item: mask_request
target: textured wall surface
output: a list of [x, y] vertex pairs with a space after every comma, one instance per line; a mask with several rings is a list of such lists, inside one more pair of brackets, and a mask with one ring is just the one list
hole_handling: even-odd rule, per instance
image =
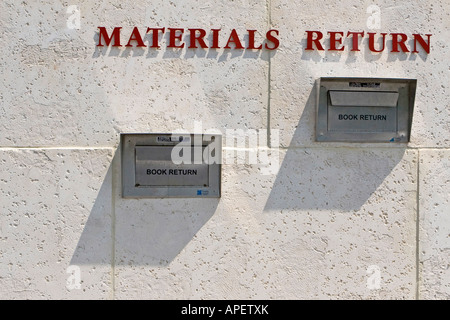
[[[450, 122], [449, 75], [450, 6], [447, 1], [339, 1], [242, 0], [210, 1], [21, 1], [3, 0], [0, 4], [0, 77], [0, 299], [425, 299], [450, 299]], [[121, 193], [119, 133], [177, 131], [195, 132], [213, 130], [223, 133], [226, 161], [222, 167], [222, 197], [218, 199], [123, 199]], [[326, 76], [412, 78], [418, 80], [411, 137], [409, 144], [369, 143], [319, 143], [314, 140], [315, 129], [316, 79]], [[246, 30], [256, 30], [256, 40], [262, 42], [268, 29], [279, 30], [280, 47], [275, 50], [167, 48], [168, 34], [160, 36], [161, 48], [98, 47], [98, 27], [122, 27], [124, 45], [135, 25], [142, 31], [147, 27], [221, 29], [220, 47], [234, 28], [246, 44]], [[327, 31], [359, 31], [383, 33], [432, 34], [430, 53], [390, 52], [391, 40], [387, 36], [386, 50], [379, 54], [369, 51], [367, 36], [360, 41], [360, 51], [350, 51], [351, 39], [344, 39], [345, 51], [306, 51], [306, 29], [324, 32], [324, 46], [328, 40]], [[248, 153], [256, 150], [228, 143], [226, 131], [239, 130], [249, 134], [261, 133], [257, 151], [271, 154], [272, 165], [235, 161], [234, 151]], [[376, 4], [379, 17], [369, 7]]]

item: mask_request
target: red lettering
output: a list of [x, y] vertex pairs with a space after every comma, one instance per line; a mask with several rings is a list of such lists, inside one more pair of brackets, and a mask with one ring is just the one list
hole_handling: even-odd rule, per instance
[[[347, 37], [352, 36], [352, 47], [351, 51], [360, 51], [359, 48], [358, 36], [360, 35], [362, 39], [363, 36], [364, 38], [364, 32], [348, 32]], [[356, 38], [355, 36], [356, 34]]]
[[[344, 50], [344, 46], [340, 47], [342, 48], [337, 48], [335, 43], [342, 44], [342, 42], [343, 32], [328, 32], [328, 33], [330, 36], [330, 48], [327, 50], [332, 51], [342, 51]], [[336, 39], [336, 35], [340, 35], [342, 37], [337, 39]]]
[[219, 32], [222, 30], [220, 29], [212, 29], [212, 44], [211, 48], [214, 49], [218, 49], [220, 48], [218, 43], [219, 41]]
[[244, 49], [244, 48], [241, 43], [238, 36], [237, 32], [234, 28], [231, 33], [227, 43], [225, 47], [223, 48], [231, 49], [230, 44], [230, 43], [234, 43], [235, 45], [235, 49]]
[[[392, 33], [392, 48], [391, 52], [401, 52], [397, 49], [399, 45], [403, 52], [409, 52], [405, 44], [405, 42], [407, 39], [407, 38], [406, 34], [400, 33]], [[399, 35], [401, 39], [400, 40], [398, 39]]]
[[132, 47], [133, 46], [129, 43], [132, 41], [136, 41], [137, 43], [137, 47], [146, 47], [146, 46], [143, 41], [139, 31], [137, 27], [135, 27], [132, 32], [132, 34], [131, 34], [128, 42], [127, 45], [124, 46], [128, 47]]
[[413, 34], [414, 40], [414, 50], [411, 52], [416, 53], [418, 53], [416, 45], [417, 43], [418, 42], [425, 51], [426, 53], [430, 53], [430, 40], [431, 34], [426, 34], [428, 40], [427, 44], [420, 34]]
[[[307, 35], [307, 46], [305, 50], [314, 50], [312, 45], [314, 43], [318, 50], [324, 50], [323, 46], [321, 45], [320, 41], [323, 37], [323, 35], [321, 32], [317, 31], [306, 31]], [[318, 36], [315, 38], [313, 38], [314, 33]]]
[[255, 32], [258, 30], [247, 30], [249, 35], [249, 41], [247, 49], [254, 49], [258, 50], [262, 48], [262, 45], [258, 46], [260, 47], [255, 47]]
[[375, 47], [375, 42], [374, 37], [376, 33], [372, 33], [368, 32], [369, 38], [369, 50], [373, 52], [380, 52], [384, 51], [385, 45], [385, 35], [386, 37], [387, 33], [381, 33], [382, 37], [382, 46], [381, 50], [376, 50]]
[[273, 31], [276, 35], [279, 35], [279, 31], [277, 30], [272, 30], [274, 29], [270, 30], [266, 33], [266, 37], [267, 41], [272, 42], [273, 46], [271, 47], [270, 48], [266, 42], [265, 47], [265, 48], [269, 50], [274, 50], [278, 48], [279, 46], [279, 39], [272, 35]]
[[[203, 39], [206, 35], [206, 31], [203, 29], [188, 29], [190, 33], [190, 43], [189, 48], [197, 48], [196, 42], [198, 41], [199, 44], [201, 48], [208, 48], [208, 47]], [[196, 33], [199, 32], [199, 33], [197, 36]]]
[[120, 31], [121, 27], [115, 27], [111, 35], [111, 37], [109, 37], [105, 27], [97, 27], [100, 29], [99, 36], [99, 41], [97, 45], [98, 46], [103, 46], [102, 42], [102, 38], [103, 38], [106, 45], [107, 46], [109, 46], [112, 40], [114, 40], [112, 45], [113, 47], [117, 47], [121, 46], [120, 41]]
[[152, 45], [149, 47], [154, 48], [160, 48], [159, 43], [159, 37], [158, 33], [160, 30], [163, 34], [165, 32], [165, 28], [147, 28], [146, 34], [147, 33], [150, 31], [152, 31]]
[[[184, 30], [185, 29], [175, 28], [168, 28], [169, 32], [169, 45], [166, 47], [173, 48], [183, 48], [185, 44], [184, 43], [180, 44], [177, 44], [177, 41], [181, 41]], [[177, 32], [182, 32], [179, 34], [177, 34]]]

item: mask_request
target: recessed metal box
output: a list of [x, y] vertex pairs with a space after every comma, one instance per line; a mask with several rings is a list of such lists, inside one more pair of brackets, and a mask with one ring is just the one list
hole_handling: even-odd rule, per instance
[[316, 141], [370, 142], [408, 142], [410, 138], [413, 111], [416, 87], [416, 80], [412, 79], [355, 78], [326, 78], [319, 78], [316, 123]]
[[221, 167], [221, 135], [207, 134], [121, 134], [122, 160], [122, 196], [126, 198], [153, 198], [176, 197], [220, 197]]

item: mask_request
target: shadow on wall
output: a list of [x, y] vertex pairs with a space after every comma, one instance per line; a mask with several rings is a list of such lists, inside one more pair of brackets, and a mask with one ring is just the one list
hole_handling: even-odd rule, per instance
[[125, 199], [121, 197], [120, 156], [120, 152], [116, 151], [115, 156], [104, 180], [71, 260], [72, 265], [95, 264], [140, 265], [164, 266], [169, 264], [195, 236], [195, 235], [215, 212], [220, 199], [197, 199], [193, 198], [179, 199]]
[[[300, 148], [296, 147], [305, 135], [303, 126], [309, 127], [312, 133], [315, 131], [314, 125], [316, 102], [316, 82], [311, 91], [304, 110], [282, 163], [263, 211], [280, 210], [339, 210], [346, 211], [359, 210], [376, 191], [386, 178], [402, 159], [406, 149], [406, 144], [398, 145], [391, 148], [383, 144], [378, 145], [357, 143], [351, 144], [340, 143], [335, 146], [331, 143], [310, 147]], [[310, 139], [315, 139], [313, 134]]]

